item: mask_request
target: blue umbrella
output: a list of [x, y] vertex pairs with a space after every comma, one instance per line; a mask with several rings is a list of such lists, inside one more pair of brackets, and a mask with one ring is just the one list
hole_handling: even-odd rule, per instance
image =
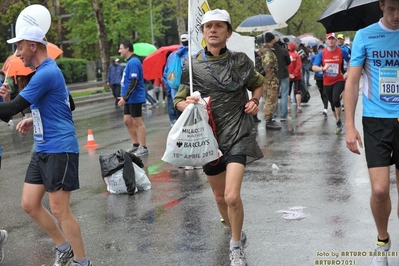
[[272, 16], [273, 15], [265, 14], [260, 14], [253, 16], [249, 17], [242, 22], [241, 23], [236, 29], [237, 32], [259, 32], [268, 31], [274, 29], [278, 29], [283, 28], [289, 26], [285, 23], [276, 23]]

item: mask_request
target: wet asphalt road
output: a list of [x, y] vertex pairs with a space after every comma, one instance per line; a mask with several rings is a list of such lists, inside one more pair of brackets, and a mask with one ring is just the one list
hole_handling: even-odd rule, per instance
[[[282, 131], [266, 131], [264, 122], [258, 124], [258, 141], [266, 157], [247, 166], [242, 189], [242, 197], [245, 209], [244, 229], [248, 237], [249, 245], [246, 250], [249, 266], [335, 265], [370, 265], [370, 254], [375, 242], [376, 232], [369, 205], [370, 186], [363, 152], [360, 156], [352, 154], [346, 149], [344, 132], [340, 137], [334, 134], [335, 122], [331, 112], [326, 120], [321, 113], [322, 107], [317, 88], [313, 85], [310, 89], [312, 97], [309, 103], [303, 106], [303, 114], [291, 113], [292, 119], [282, 124]], [[229, 265], [228, 255], [229, 231], [219, 221], [219, 217], [209, 185], [201, 169], [188, 171], [176, 168], [161, 161], [168, 131], [170, 127], [165, 105], [160, 105], [153, 110], [147, 109], [144, 114], [150, 155], [142, 159], [152, 184], [152, 189], [132, 195], [111, 195], [107, 193], [100, 174], [99, 155], [112, 153], [121, 148], [129, 149], [128, 135], [122, 121], [122, 110], [114, 110], [112, 98], [102, 102], [79, 106], [73, 113], [81, 149], [80, 162], [81, 189], [72, 194], [71, 206], [75, 215], [80, 222], [88, 256], [95, 265], [129, 266], [134, 265]], [[6, 257], [2, 266], [31, 266], [52, 265], [54, 255], [52, 242], [34, 223], [20, 207], [21, 190], [32, 147], [31, 133], [25, 136], [15, 132], [14, 128], [4, 123], [0, 125], [0, 141], [3, 146], [2, 168], [0, 172], [0, 227], [9, 230], [9, 240], [5, 247]], [[393, 178], [391, 191], [392, 201], [392, 211], [389, 228], [392, 240], [392, 251], [398, 251], [398, 220], [396, 216], [397, 194]], [[301, 220], [285, 220], [277, 210], [285, 210], [294, 206], [303, 206], [307, 217]], [[95, 140], [100, 145], [93, 153], [82, 147], [87, 143], [87, 130], [92, 128]], [[358, 129], [361, 129], [360, 111], [362, 106], [359, 100], [357, 116]], [[394, 254], [389, 261], [391, 265], [399, 264], [399, 258]], [[48, 207], [48, 200], [46, 196], [42, 204]], [[14, 119], [15, 124], [21, 119], [17, 115]], [[275, 163], [280, 169], [271, 169]]]

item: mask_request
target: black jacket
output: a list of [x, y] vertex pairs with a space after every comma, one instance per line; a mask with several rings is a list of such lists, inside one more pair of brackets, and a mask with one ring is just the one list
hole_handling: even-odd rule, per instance
[[291, 62], [290, 57], [288, 53], [288, 50], [277, 43], [275, 43], [273, 47], [275, 49], [275, 53], [278, 61], [278, 66], [277, 77], [280, 81], [280, 79], [284, 79], [289, 77], [288, 66], [290, 63]]

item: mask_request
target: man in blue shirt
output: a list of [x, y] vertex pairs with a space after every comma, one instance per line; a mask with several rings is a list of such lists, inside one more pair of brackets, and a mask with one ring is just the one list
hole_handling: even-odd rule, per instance
[[[346, 51], [349, 56], [351, 55], [351, 49], [347, 46], [345, 44], [345, 38], [343, 34], [338, 34], [337, 37], [337, 44], [341, 49]], [[343, 69], [343, 73], [345, 73], [347, 71], [347, 67], [348, 65], [346, 61], [344, 61]]]
[[346, 82], [344, 102], [345, 107], [346, 145], [352, 153], [360, 154], [358, 145], [363, 148], [361, 137], [355, 125], [355, 109], [359, 95], [360, 79], [363, 78], [362, 97], [363, 107], [362, 122], [365, 153], [371, 186], [371, 192], [370, 203], [377, 230], [376, 254], [372, 259], [372, 266], [388, 266], [386, 252], [390, 250], [391, 242], [388, 230], [388, 223], [392, 207], [391, 205], [390, 190], [391, 178], [390, 180], [391, 165], [395, 165], [396, 180], [399, 180], [399, 95], [398, 87], [399, 81], [399, 67], [397, 54], [399, 39], [399, 23], [397, 17], [399, 6], [399, 0], [379, 0], [379, 6], [383, 12], [383, 16], [380, 21], [360, 30], [356, 34], [353, 42], [349, 74]]
[[[7, 41], [9, 43], [16, 43], [17, 47], [16, 56], [20, 58], [26, 67], [34, 68], [36, 72], [27, 85], [12, 101], [0, 104], [0, 118], [2, 119], [16, 114], [30, 106], [32, 113], [32, 117], [22, 120], [16, 127], [17, 131], [24, 134], [32, 129], [36, 147], [28, 167], [23, 188], [21, 204], [23, 209], [28, 213], [45, 233], [51, 237], [56, 246], [56, 259], [53, 265], [92, 266], [92, 264], [86, 257], [79, 224], [71, 212], [70, 207], [70, 192], [79, 188], [78, 166], [79, 162], [79, 147], [71, 112], [74, 108], [73, 101], [67, 88], [62, 74], [55, 61], [48, 57], [44, 32], [39, 27], [33, 26], [22, 27], [16, 37]], [[48, 192], [51, 211], [52, 215], [41, 203], [45, 192]], [[0, 89], [0, 95], [4, 89], [8, 89], [8, 84], [4, 83]], [[53, 216], [58, 220], [63, 230], [58, 227]]]
[[121, 95], [121, 81], [123, 73], [124, 67], [119, 64], [119, 59], [115, 58], [110, 66], [108, 70], [107, 79], [107, 86], [110, 86], [112, 90], [113, 95], [115, 99], [115, 108], [118, 108], [118, 105], [119, 99]]
[[[4, 245], [7, 241], [8, 237], [8, 232], [5, 230], [0, 230], [0, 265], [3, 261], [5, 256], [4, 253]], [[6, 89], [1, 89], [0, 94], [0, 102], [7, 102], [10, 100], [10, 96], [9, 91], [5, 90]], [[0, 170], [1, 168], [1, 164], [2, 150], [1, 143], [0, 145]], [[2, 82], [0, 80], [0, 87], [2, 86]]]
[[140, 59], [134, 55], [133, 45], [130, 41], [126, 40], [120, 43], [119, 54], [128, 61], [124, 70], [121, 82], [122, 90], [122, 96], [118, 102], [118, 106], [124, 106], [124, 122], [128, 130], [132, 143], [132, 147], [127, 151], [135, 154], [137, 156], [141, 156], [148, 155], [149, 153], [146, 143], [146, 128], [142, 119], [142, 104], [146, 102], [146, 91], [144, 87], [144, 81], [142, 65]]

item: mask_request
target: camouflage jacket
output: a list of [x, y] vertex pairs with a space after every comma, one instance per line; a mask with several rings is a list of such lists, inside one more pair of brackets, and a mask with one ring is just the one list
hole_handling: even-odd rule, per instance
[[271, 48], [266, 45], [265, 45], [260, 48], [260, 53], [262, 60], [262, 64], [266, 74], [265, 75], [265, 84], [272, 85], [277, 85], [278, 83], [277, 75], [278, 67], [278, 63], [277, 58], [274, 51], [274, 48]]

